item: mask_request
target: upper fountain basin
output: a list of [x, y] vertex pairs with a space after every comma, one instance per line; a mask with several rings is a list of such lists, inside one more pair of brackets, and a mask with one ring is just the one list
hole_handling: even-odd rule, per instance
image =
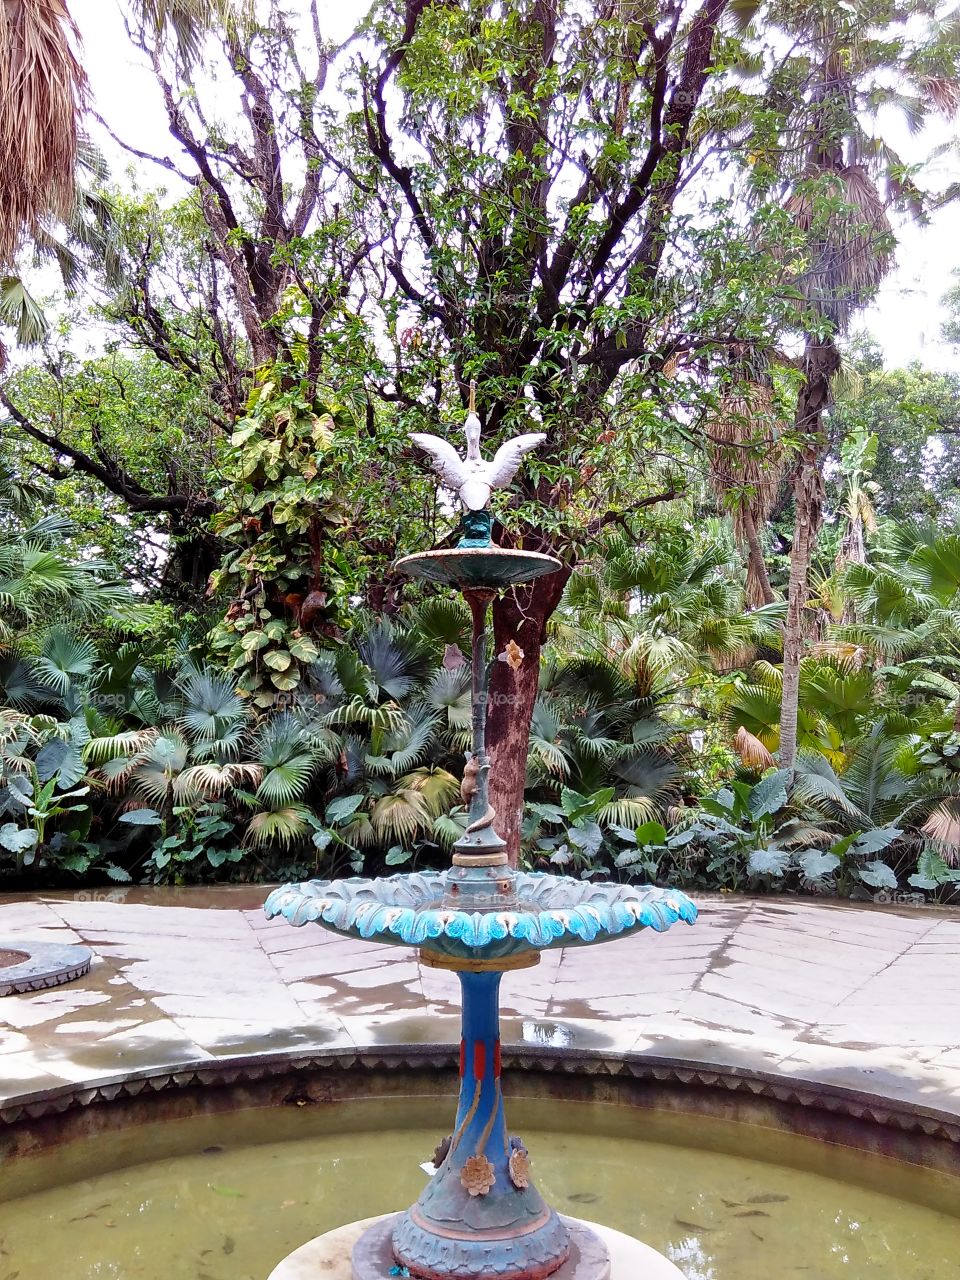
[[481, 547], [461, 546], [456, 548], [436, 550], [407, 556], [397, 561], [394, 568], [410, 577], [457, 586], [462, 589], [477, 588], [499, 589], [515, 583], [527, 582], [541, 576], [555, 572], [562, 567], [560, 560], [552, 556], [530, 551], [510, 549], [490, 545]]
[[694, 904], [683, 892], [651, 886], [591, 882], [537, 873], [517, 873], [514, 883], [519, 904], [502, 910], [471, 911], [440, 906], [446, 886], [445, 872], [430, 871], [372, 879], [355, 878], [284, 885], [270, 894], [263, 908], [269, 919], [280, 915], [296, 927], [313, 922], [338, 933], [358, 938], [419, 947], [456, 959], [498, 960], [555, 947], [596, 943], [649, 928], [662, 932], [680, 920], [692, 925], [698, 913]]

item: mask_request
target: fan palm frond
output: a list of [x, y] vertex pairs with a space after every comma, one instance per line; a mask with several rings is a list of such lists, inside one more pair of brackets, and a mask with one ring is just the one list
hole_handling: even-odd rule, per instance
[[121, 731], [92, 737], [84, 748], [84, 759], [94, 765], [118, 760], [127, 763], [148, 749], [158, 736], [159, 730], [154, 727], [147, 727], [142, 729]]
[[175, 796], [179, 799], [187, 799], [197, 795], [207, 799], [212, 799], [238, 787], [250, 785], [258, 787], [263, 775], [263, 766], [252, 762], [234, 762], [223, 763], [206, 762], [188, 767], [175, 779], [173, 786]]
[[393, 626], [388, 619], [380, 619], [363, 632], [357, 642], [357, 653], [369, 672], [378, 690], [389, 698], [397, 700], [409, 694], [426, 671], [427, 658], [423, 644], [409, 632], [405, 632]]
[[18, 346], [35, 346], [41, 343], [48, 332], [49, 324], [42, 308], [35, 300], [20, 277], [13, 275], [0, 277], [0, 324], [8, 325], [14, 329]]
[[656, 799], [650, 796], [622, 796], [613, 799], [601, 808], [598, 814], [598, 821], [609, 827], [619, 827], [634, 828], [654, 818], [662, 811]]
[[259, 848], [274, 844], [286, 847], [305, 837], [310, 831], [310, 819], [316, 815], [304, 804], [289, 804], [280, 808], [261, 811], [253, 816], [248, 823], [244, 837], [245, 842]]
[[934, 844], [947, 864], [954, 867], [960, 866], [960, 798], [949, 798], [936, 807], [930, 814], [922, 826], [922, 831]]
[[71, 682], [89, 676], [93, 670], [97, 659], [96, 647], [91, 639], [78, 636], [65, 627], [58, 626], [50, 629], [43, 637], [39, 656], [35, 659], [34, 668], [38, 680], [61, 696], [65, 694]]
[[822, 756], [813, 752], [801, 752], [796, 761], [793, 797], [848, 825], [852, 822], [866, 828], [873, 825], [870, 817], [846, 792], [837, 774], [829, 762]]
[[267, 722], [257, 735], [253, 753], [262, 775], [256, 794], [258, 799], [271, 806], [294, 806], [302, 801], [319, 762], [318, 754], [301, 727], [291, 715], [283, 714]]
[[452, 670], [438, 669], [430, 678], [423, 691], [423, 700], [430, 709], [445, 716], [447, 728], [455, 731], [470, 729], [472, 716], [471, 697], [471, 668], [466, 664]]
[[471, 621], [469, 611], [460, 597], [432, 596], [414, 606], [409, 606], [405, 612], [405, 620], [408, 628], [432, 645], [457, 645], [464, 653], [469, 653], [471, 641]]
[[460, 782], [454, 775], [441, 768], [432, 766], [420, 768], [406, 775], [399, 780], [398, 786], [401, 791], [417, 791], [422, 797], [427, 811], [433, 818], [445, 814], [460, 798]]
[[423, 702], [408, 703], [405, 714], [405, 723], [401, 729], [394, 729], [385, 734], [382, 741], [382, 751], [389, 759], [391, 773], [397, 774], [410, 770], [423, 761], [434, 741], [438, 718]]
[[369, 820], [374, 833], [380, 841], [403, 844], [414, 840], [421, 831], [432, 828], [432, 818], [421, 790], [411, 788], [401, 788], [375, 800], [369, 811]]
[[238, 694], [233, 680], [229, 674], [206, 670], [189, 672], [176, 686], [180, 704], [177, 720], [183, 732], [196, 743], [217, 750], [226, 756], [235, 757], [238, 752], [250, 714], [248, 706]]

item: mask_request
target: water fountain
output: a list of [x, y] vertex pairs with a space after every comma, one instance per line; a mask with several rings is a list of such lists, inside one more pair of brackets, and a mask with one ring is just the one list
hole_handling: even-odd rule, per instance
[[411, 577], [460, 588], [472, 614], [472, 751], [465, 769], [462, 795], [469, 808], [469, 825], [455, 845], [450, 869], [369, 879], [357, 878], [286, 885], [270, 894], [264, 910], [297, 926], [315, 923], [343, 935], [418, 948], [421, 964], [457, 973], [462, 993], [459, 1100], [452, 1134], [441, 1141], [434, 1156], [434, 1175], [408, 1211], [350, 1225], [309, 1242], [279, 1265], [270, 1280], [303, 1280], [323, 1274], [333, 1280], [371, 1280], [400, 1275], [432, 1280], [672, 1280], [681, 1274], [670, 1262], [637, 1240], [560, 1215], [543, 1201], [532, 1180], [528, 1152], [522, 1140], [507, 1131], [501, 1087], [499, 992], [502, 974], [536, 965], [543, 949], [600, 943], [647, 927], [661, 932], [680, 920], [692, 925], [697, 911], [686, 895], [674, 890], [518, 872], [510, 866], [489, 799], [490, 760], [485, 749], [488, 667], [487, 615], [497, 591], [559, 570], [561, 562], [546, 554], [499, 547], [491, 542], [490, 490], [507, 485], [527, 452], [545, 438], [538, 434], [521, 435], [503, 445], [490, 463], [482, 460], [472, 389], [463, 460], [448, 442], [432, 436], [414, 436], [447, 487], [457, 493], [465, 509], [459, 546], [408, 556], [397, 567]]

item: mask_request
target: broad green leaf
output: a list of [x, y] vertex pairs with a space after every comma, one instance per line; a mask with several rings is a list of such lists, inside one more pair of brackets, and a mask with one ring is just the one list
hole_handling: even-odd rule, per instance
[[667, 839], [667, 831], [661, 823], [654, 821], [649, 821], [636, 828], [635, 833], [636, 843], [641, 846], [660, 846], [665, 844]]
[[754, 820], [777, 812], [787, 804], [787, 783], [789, 779], [789, 770], [779, 770], [765, 777], [751, 789], [749, 796], [749, 811]]
[[155, 826], [162, 825], [163, 819], [157, 811], [151, 808], [144, 807], [128, 811], [120, 815], [119, 821], [133, 826]]
[[898, 884], [897, 876], [890, 867], [881, 861], [873, 861], [858, 869], [859, 878], [869, 886], [877, 888], [896, 888]]
[[776, 877], [781, 877], [790, 865], [792, 855], [787, 851], [775, 849], [756, 849], [751, 851], [748, 860], [748, 871], [753, 875], [768, 875]]
[[14, 823], [5, 823], [0, 829], [0, 845], [13, 854], [21, 855], [34, 848], [38, 842], [38, 836], [36, 831], [30, 828], [18, 828]]
[[867, 855], [879, 852], [886, 848], [904, 833], [896, 827], [888, 826], [867, 831], [857, 836], [850, 851], [859, 856]]
[[331, 825], [341, 825], [349, 821], [367, 798], [362, 794], [337, 797], [328, 803], [326, 809], [326, 821]]
[[799, 856], [798, 863], [805, 876], [811, 880], [817, 880], [829, 875], [841, 865], [841, 860], [835, 853], [816, 850], [809, 850]]

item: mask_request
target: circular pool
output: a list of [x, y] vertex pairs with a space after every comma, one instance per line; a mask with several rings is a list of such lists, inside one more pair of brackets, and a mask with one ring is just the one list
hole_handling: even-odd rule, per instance
[[[406, 1207], [418, 1194], [427, 1175], [422, 1171], [449, 1119], [450, 1099], [403, 1089], [399, 1080], [388, 1096], [323, 1102], [300, 1095], [283, 1106], [249, 1106], [110, 1126], [32, 1155], [19, 1152], [0, 1165], [0, 1276], [29, 1280], [264, 1280], [278, 1261], [308, 1239], [345, 1222]], [[525, 1137], [539, 1187], [561, 1213], [588, 1218], [638, 1237], [673, 1260], [689, 1280], [953, 1280], [960, 1241], [959, 1179], [946, 1172], [785, 1132], [765, 1124], [609, 1103], [526, 1096], [510, 1102], [511, 1128]]]

